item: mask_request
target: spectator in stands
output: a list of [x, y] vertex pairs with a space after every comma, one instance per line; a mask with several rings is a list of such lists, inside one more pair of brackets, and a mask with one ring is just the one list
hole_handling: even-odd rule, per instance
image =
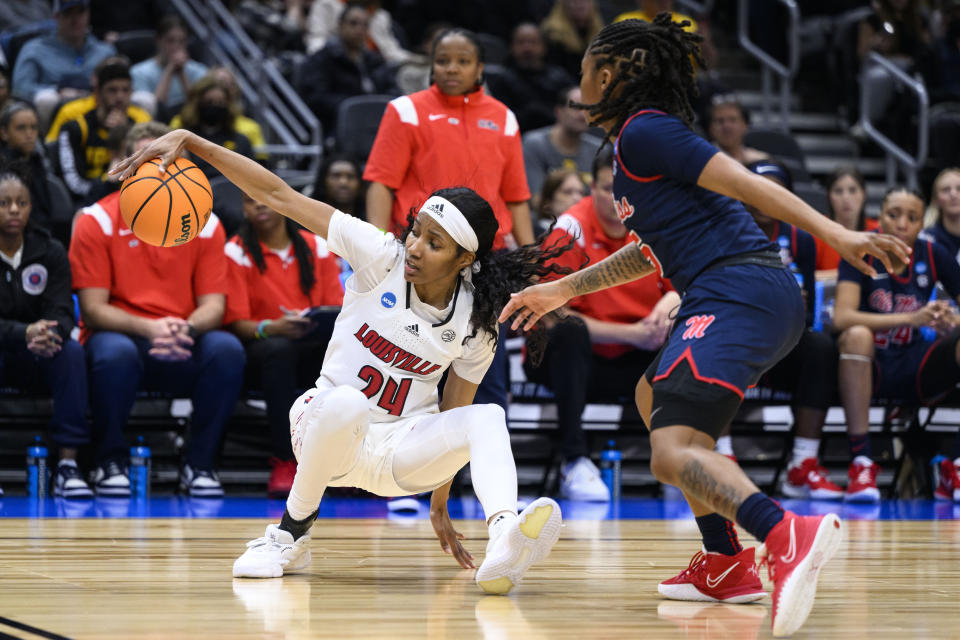
[[348, 3], [340, 14], [337, 35], [329, 39], [323, 48], [309, 56], [303, 64], [299, 94], [320, 120], [326, 134], [331, 136], [335, 129], [338, 107], [348, 97], [371, 94], [398, 94], [391, 71], [381, 55], [367, 48], [366, 43], [368, 35], [369, 15], [362, 4]]
[[538, 235], [550, 227], [555, 220], [579, 201], [585, 194], [585, 187], [579, 172], [572, 169], [561, 168], [552, 170], [543, 182], [541, 191], [537, 196], [540, 204], [536, 209], [538, 216], [534, 223], [535, 231]]
[[[879, 226], [875, 219], [866, 217], [866, 182], [861, 173], [854, 166], [840, 166], [831, 173], [826, 182], [828, 198], [828, 214], [833, 219], [849, 229], [856, 230], [874, 230]], [[839, 254], [816, 236], [817, 252], [817, 270], [836, 270], [840, 260]]]
[[339, 21], [347, 4], [358, 4], [365, 9], [369, 16], [368, 37], [374, 48], [390, 65], [403, 64], [421, 58], [418, 54], [405, 50], [395, 35], [392, 18], [389, 12], [382, 8], [380, 0], [360, 0], [356, 2], [346, 2], [342, 0], [313, 0], [307, 19], [305, 42], [308, 53], [313, 53], [323, 48], [329, 39], [339, 32]]
[[[236, 122], [240, 114], [237, 102], [231, 100], [228, 88], [211, 73], [206, 75], [191, 86], [188, 92], [187, 100], [176, 121], [182, 127], [224, 147], [251, 158], [254, 156], [253, 146], [248, 138], [237, 129]], [[211, 165], [198, 157], [191, 158], [209, 179], [220, 175]]]
[[24, 45], [17, 57], [13, 73], [13, 93], [36, 104], [41, 115], [41, 121], [46, 122], [58, 100], [57, 87], [64, 76], [77, 73], [89, 78], [100, 61], [116, 53], [114, 48], [88, 33], [90, 17], [89, 0], [54, 0], [53, 9], [56, 21], [56, 34], [34, 38]]
[[64, 123], [56, 135], [58, 160], [61, 174], [76, 203], [85, 204], [91, 202], [89, 195], [95, 184], [105, 178], [111, 161], [111, 156], [107, 141], [112, 130], [151, 120], [149, 114], [138, 107], [131, 105], [132, 86], [129, 66], [124, 58], [112, 57], [100, 62], [94, 76], [94, 92], [91, 101], [82, 99], [64, 106], [61, 110], [61, 115], [86, 107], [82, 114]]
[[[402, 230], [410, 210], [424, 201], [436, 188], [452, 184], [468, 184], [492, 206], [500, 224], [493, 246], [495, 250], [504, 249], [508, 243], [529, 244], [534, 241], [528, 202], [530, 194], [526, 179], [519, 129], [515, 116], [505, 105], [484, 93], [481, 85], [483, 69], [482, 48], [472, 32], [462, 29], [453, 29], [437, 35], [432, 53], [433, 81], [430, 89], [394, 99], [386, 108], [364, 172], [367, 182], [367, 221], [383, 229]], [[505, 408], [507, 395], [506, 349], [500, 348], [475, 398], [475, 403], [496, 402]]]
[[[795, 432], [792, 455], [780, 489], [786, 497], [833, 500], [843, 498], [843, 489], [830, 481], [827, 472], [819, 463], [819, 445], [824, 422], [836, 388], [837, 351], [832, 336], [812, 330], [815, 283], [816, 247], [813, 236], [802, 230], [768, 216], [754, 207], [745, 205], [767, 237], [778, 245], [782, 261], [794, 272], [802, 289], [806, 312], [806, 329], [794, 349], [762, 377], [761, 385], [778, 390], [789, 391], [792, 397]], [[747, 165], [750, 170], [792, 191], [792, 178], [786, 167], [774, 161], [764, 160]], [[733, 457], [728, 427], [717, 443], [718, 452]]]
[[[920, 58], [925, 55], [929, 44], [929, 35], [918, 0], [873, 0], [874, 12], [861, 22], [858, 37], [857, 53], [862, 61], [872, 51], [879, 53], [904, 71], [912, 70]], [[865, 91], [869, 89], [870, 99], [867, 104], [867, 115], [873, 123], [879, 123], [889, 110], [894, 100], [898, 82], [893, 75], [878, 65], [872, 65], [868, 69], [863, 81]], [[858, 137], [863, 135], [859, 126], [855, 126], [852, 133]]]
[[681, 23], [688, 20], [689, 24], [683, 30], [694, 33], [698, 33], [704, 38], [701, 44], [702, 54], [709, 68], [717, 56], [707, 23], [703, 20], [699, 21], [688, 15], [674, 11], [674, 0], [636, 0], [637, 10], [622, 13], [615, 18], [614, 22], [630, 19], [637, 19], [651, 22], [660, 12], [670, 12], [674, 22]]
[[[245, 115], [245, 108], [237, 80], [233, 72], [227, 67], [212, 67], [208, 74], [215, 78], [228, 92], [230, 102], [237, 114], [234, 120], [234, 126], [237, 131], [247, 137], [255, 151], [257, 160], [263, 161], [269, 158], [265, 152], [256, 151], [265, 145], [265, 139], [260, 124], [255, 120]], [[176, 115], [171, 122], [171, 128], [181, 128], [180, 116]]]
[[[624, 285], [571, 299], [567, 309], [570, 317], [547, 329], [547, 344], [541, 363], [524, 362], [527, 378], [551, 388], [556, 399], [563, 460], [561, 495], [568, 499], [606, 501], [611, 497], [589, 456], [590, 452], [580, 419], [588, 401], [631, 401], [634, 395], [635, 373], [644, 370], [655, 357], [666, 338], [672, 323], [670, 313], [681, 301], [668, 282], [656, 274]], [[616, 212], [613, 199], [613, 149], [606, 147], [593, 164], [590, 195], [580, 200], [559, 218], [555, 229], [543, 243], [547, 245], [573, 237], [577, 244], [558, 260], [561, 266], [577, 270], [604, 259], [632, 241]]]
[[312, 194], [312, 198], [327, 202], [337, 209], [361, 219], [365, 219], [365, 195], [361, 178], [361, 171], [359, 166], [354, 160], [343, 155], [335, 154], [325, 158], [318, 171]]
[[31, 203], [30, 217], [32, 224], [42, 226], [57, 237], [66, 239], [65, 231], [73, 214], [72, 207], [68, 209], [59, 208], [53, 198], [48, 184], [49, 164], [42, 147], [39, 143], [39, 117], [33, 104], [18, 100], [13, 100], [0, 110], [0, 160], [8, 163], [20, 161], [29, 169], [25, 178], [29, 188]]
[[52, 19], [53, 15], [50, 2], [46, 0], [8, 0], [0, 5], [0, 32], [11, 30], [27, 25]]
[[246, 345], [248, 379], [254, 387], [264, 390], [273, 456], [270, 461], [273, 468], [267, 486], [268, 496], [285, 499], [292, 485], [297, 465], [291, 448], [289, 410], [297, 396], [317, 378], [332, 328], [332, 321], [320, 331], [309, 317], [300, 313], [320, 307], [341, 306], [344, 293], [339, 279], [340, 269], [336, 257], [327, 250], [325, 239], [298, 228], [296, 224], [243, 194], [244, 220], [238, 233], [224, 246], [229, 266], [226, 324]]
[[207, 73], [207, 67], [201, 63], [191, 59], [187, 48], [188, 40], [188, 32], [181, 19], [175, 15], [167, 15], [157, 24], [156, 39], [157, 56], [133, 65], [131, 72], [134, 92], [148, 92], [154, 96], [157, 107], [156, 116], [158, 120], [166, 121], [178, 111], [185, 101], [187, 89]]
[[540, 25], [548, 46], [548, 59], [564, 69], [573, 77], [579, 77], [581, 60], [588, 44], [603, 26], [603, 21], [595, 5], [594, 0], [556, 0], [550, 12]]
[[[582, 182], [589, 181], [592, 162], [601, 144], [601, 139], [587, 132], [587, 125], [584, 111], [569, 106], [571, 102], [579, 103], [581, 99], [579, 87], [571, 86], [556, 94], [554, 111], [556, 120], [554, 125], [528, 132], [523, 137], [524, 164], [531, 193], [539, 194], [545, 178], [551, 170], [562, 168], [572, 169], [580, 173]], [[538, 209], [540, 202], [535, 195], [533, 206]]]
[[[895, 264], [898, 273], [889, 274], [875, 258], [869, 258], [868, 263], [876, 269], [880, 277], [871, 278], [842, 260], [839, 266], [834, 327], [842, 332], [839, 338], [840, 361], [838, 369], [839, 389], [845, 412], [852, 460], [846, 494], [846, 500], [875, 502], [880, 499], [876, 481], [878, 466], [872, 459], [868, 414], [872, 397], [884, 398], [894, 405], [933, 405], [960, 382], [959, 317], [950, 309], [949, 300], [935, 300], [938, 283], [943, 285], [952, 301], [960, 300], [960, 265], [944, 247], [934, 242], [918, 238], [923, 223], [924, 203], [920, 193], [896, 186], [888, 192], [882, 203], [879, 225], [882, 231], [896, 236], [913, 247], [910, 264]], [[960, 497], [954, 462], [945, 461], [939, 492], [947, 499]], [[958, 433], [951, 458], [960, 459], [960, 437]]]
[[[223, 318], [227, 285], [227, 263], [223, 251], [225, 232], [214, 214], [195, 240], [178, 247], [160, 248], [142, 243], [133, 236], [119, 213], [119, 194], [115, 193], [82, 210], [77, 219], [69, 253], [84, 326], [81, 337], [87, 353], [93, 421], [97, 444], [95, 482], [99, 494], [125, 496], [131, 491], [126, 466], [128, 448], [122, 433], [139, 388], [190, 395], [194, 409], [190, 438], [180, 475], [180, 489], [195, 497], [218, 497], [224, 494], [214, 464], [221, 437], [242, 385], [245, 353], [237, 337], [219, 329]], [[126, 140], [129, 155], [165, 132], [166, 126], [154, 122], [134, 125]]]
[[744, 145], [744, 139], [749, 127], [749, 113], [742, 105], [733, 94], [720, 94], [713, 97], [709, 110], [708, 123], [708, 131], [710, 139], [723, 151], [739, 162], [745, 164], [769, 158], [767, 153]]
[[70, 337], [74, 324], [70, 279], [70, 267], [64, 247], [39, 225], [29, 224], [31, 209], [30, 193], [24, 177], [4, 166], [0, 171], [0, 273], [0, 380], [21, 388], [39, 388], [52, 393], [54, 411], [50, 426], [50, 438], [58, 445], [60, 461], [53, 478], [53, 494], [69, 498], [88, 498], [93, 496], [76, 465], [77, 448], [90, 442], [90, 431], [86, 421], [87, 397], [87, 379], [83, 347]]
[[[506, 104], [516, 114], [522, 133], [541, 127], [547, 127], [556, 121], [556, 98], [562, 91], [575, 83], [563, 68], [546, 62], [546, 43], [537, 25], [527, 21], [514, 27], [510, 43], [510, 54], [502, 68], [502, 73], [488, 76], [487, 83], [491, 93]], [[538, 191], [536, 187], [530, 186], [533, 192]]]
[[954, 256], [960, 263], [960, 168], [948, 168], [940, 172], [934, 181], [932, 190], [933, 196], [932, 201], [927, 211], [924, 234], [943, 246], [951, 256]]

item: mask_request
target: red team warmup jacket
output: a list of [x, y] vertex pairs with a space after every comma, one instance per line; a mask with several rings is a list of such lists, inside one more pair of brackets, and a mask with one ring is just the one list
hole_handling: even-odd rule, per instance
[[339, 277], [340, 270], [336, 256], [329, 252], [324, 241], [310, 232], [299, 230], [314, 258], [313, 265], [315, 283], [309, 296], [305, 295], [300, 286], [299, 266], [292, 248], [285, 261], [280, 255], [260, 243], [266, 269], [262, 274], [236, 235], [222, 249], [228, 258], [227, 301], [224, 326], [241, 319], [257, 321], [278, 318], [285, 314], [281, 306], [293, 312], [312, 307], [342, 304], [343, 290]]
[[381, 183], [395, 191], [391, 218], [394, 232], [406, 228], [406, 219], [410, 209], [419, 205], [434, 191], [441, 188], [460, 186], [470, 187], [491, 204], [500, 226], [493, 248], [503, 248], [503, 236], [511, 232], [513, 223], [506, 202], [524, 202], [530, 198], [524, 166], [520, 133], [516, 117], [504, 104], [480, 90], [461, 96], [447, 96], [434, 85], [428, 89], [392, 100], [385, 111], [364, 172], [364, 179]]
[[[666, 292], [674, 290], [669, 281], [657, 272], [629, 283], [573, 298], [569, 303], [570, 308], [586, 316], [603, 321], [622, 323], [632, 323], [645, 318]], [[633, 241], [629, 234], [621, 238], [612, 238], [606, 235], [595, 214], [592, 195], [583, 198], [559, 217], [555, 229], [545, 242], [549, 243], [568, 235], [577, 239], [573, 249], [562, 254], [554, 263], [576, 270], [587, 260], [586, 267], [607, 257]], [[634, 348], [624, 344], [593, 344], [593, 350], [596, 355], [612, 359], [629, 351]]]

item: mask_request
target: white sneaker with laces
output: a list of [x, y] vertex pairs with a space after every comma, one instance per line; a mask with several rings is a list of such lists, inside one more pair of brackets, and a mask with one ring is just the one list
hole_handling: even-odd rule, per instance
[[566, 499], [584, 501], [609, 502], [611, 498], [609, 489], [602, 481], [599, 470], [588, 457], [580, 457], [564, 467], [562, 471], [561, 496]]
[[271, 524], [266, 527], [265, 535], [247, 543], [247, 549], [233, 564], [233, 576], [239, 578], [274, 578], [307, 567], [311, 562], [309, 533], [305, 534], [295, 541], [290, 532], [281, 529], [275, 524]]
[[94, 473], [92, 481], [95, 486], [97, 495], [101, 496], [116, 497], [131, 497], [129, 476], [123, 466], [118, 461], [108, 461], [104, 465], [97, 468]]
[[549, 498], [542, 497], [535, 500], [514, 519], [498, 529], [495, 535], [488, 543], [485, 558], [476, 574], [476, 582], [484, 592], [505, 595], [522, 580], [524, 574], [531, 565], [546, 558], [559, 538], [562, 520], [559, 504]]
[[180, 488], [182, 492], [187, 494], [192, 497], [207, 498], [223, 498], [224, 492], [218, 476], [215, 471], [209, 470], [195, 469], [188, 464], [184, 464], [180, 474]]
[[57, 468], [54, 478], [53, 495], [71, 499], [88, 499], [93, 498], [93, 492], [84, 480], [74, 460], [61, 460]]

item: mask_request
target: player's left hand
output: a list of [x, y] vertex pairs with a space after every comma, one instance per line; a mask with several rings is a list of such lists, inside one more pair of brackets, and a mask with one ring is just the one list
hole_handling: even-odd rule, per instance
[[120, 162], [109, 171], [113, 175], [119, 175], [120, 180], [124, 180], [135, 172], [146, 161], [155, 158], [160, 158], [160, 166], [158, 170], [158, 175], [163, 175], [167, 167], [184, 154], [192, 133], [184, 129], [176, 129], [154, 140], [133, 154]]
[[842, 229], [834, 241], [833, 245], [842, 258], [861, 271], [872, 277], [877, 275], [876, 270], [870, 267], [864, 259], [866, 255], [871, 255], [879, 259], [889, 273], [897, 273], [894, 262], [899, 261], [903, 264], [909, 264], [912, 250], [908, 245], [901, 240], [891, 235], [866, 232], [860, 232]]
[[471, 569], [476, 568], [473, 556], [463, 546], [460, 541], [466, 537], [454, 529], [445, 504], [441, 507], [431, 505], [430, 520], [444, 553], [451, 554], [464, 569]]

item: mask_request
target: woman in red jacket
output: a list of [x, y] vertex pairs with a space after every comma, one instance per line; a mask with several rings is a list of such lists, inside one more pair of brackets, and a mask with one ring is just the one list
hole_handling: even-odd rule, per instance
[[408, 212], [440, 186], [468, 185], [492, 205], [500, 227], [494, 249], [504, 248], [506, 237], [511, 234], [517, 244], [528, 244], [534, 241], [528, 203], [530, 196], [524, 168], [520, 133], [516, 117], [503, 103], [484, 93], [482, 87], [483, 49], [473, 33], [462, 29], [451, 29], [440, 33], [434, 42], [432, 53], [432, 83], [429, 89], [393, 99], [386, 109], [365, 168], [364, 180], [371, 182], [367, 194], [367, 220], [383, 229], [395, 231], [405, 228]]
[[271, 434], [273, 469], [266, 489], [271, 497], [286, 498], [296, 472], [296, 464], [290, 442], [288, 412], [300, 389], [309, 387], [318, 374], [332, 325], [323, 334], [303, 311], [328, 306], [341, 306], [343, 293], [336, 256], [329, 252], [323, 239], [298, 227], [270, 208], [243, 195], [244, 220], [238, 233], [224, 246], [229, 265], [227, 306], [224, 322], [246, 345], [248, 374], [264, 394]]

